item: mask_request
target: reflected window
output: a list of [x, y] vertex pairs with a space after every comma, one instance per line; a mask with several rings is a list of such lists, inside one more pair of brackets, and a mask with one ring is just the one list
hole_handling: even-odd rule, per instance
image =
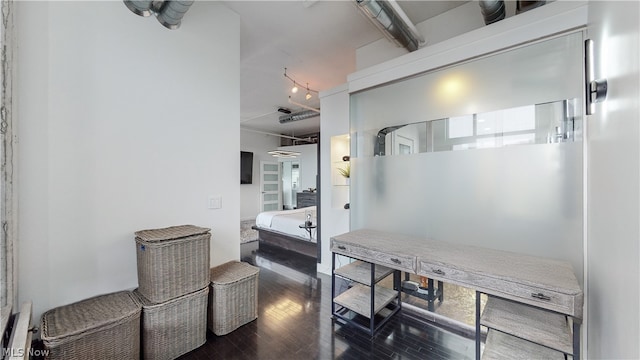
[[448, 121], [449, 130], [448, 135], [449, 138], [456, 138], [474, 136], [474, 115], [466, 115], [468, 116], [453, 117], [449, 118]]
[[580, 121], [576, 117], [577, 98], [542, 104], [524, 106], [500, 110], [388, 127], [379, 131], [374, 149], [374, 155], [403, 155], [426, 152], [479, 149], [519, 145], [563, 142], [580, 140]]

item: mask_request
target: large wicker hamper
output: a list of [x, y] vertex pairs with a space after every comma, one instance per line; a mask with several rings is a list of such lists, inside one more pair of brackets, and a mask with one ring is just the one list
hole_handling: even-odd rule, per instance
[[209, 269], [210, 229], [189, 225], [182, 225], [159, 229], [144, 230], [135, 232], [139, 292], [151, 302], [160, 303], [207, 287], [209, 282]]
[[206, 318], [209, 287], [159, 304], [152, 303], [135, 289], [134, 293], [142, 304], [142, 359], [150, 359], [163, 360], [174, 359], [203, 345], [206, 341], [206, 333], [207, 329]]
[[254, 320], [258, 317], [258, 280], [259, 268], [244, 262], [231, 261], [211, 269], [211, 290], [209, 295], [208, 326], [211, 331], [217, 335], [225, 335], [245, 324]]
[[41, 336], [45, 349], [49, 351], [47, 359], [62, 359], [66, 360], [75, 359], [83, 360], [88, 359], [138, 359], [140, 355], [140, 324], [141, 306], [130, 291], [123, 291], [98, 296], [67, 305], [55, 308], [44, 313], [41, 320]]

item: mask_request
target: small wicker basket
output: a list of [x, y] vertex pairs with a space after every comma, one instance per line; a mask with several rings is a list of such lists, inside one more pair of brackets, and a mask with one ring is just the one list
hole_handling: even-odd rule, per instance
[[139, 292], [146, 298], [155, 303], [161, 303], [180, 296], [194, 292], [207, 286], [209, 282], [209, 269], [210, 229], [189, 225], [183, 225], [160, 229], [144, 230], [135, 233]]
[[229, 333], [241, 326], [254, 320], [258, 317], [258, 280], [259, 268], [244, 262], [233, 261], [211, 268], [211, 290], [209, 295], [208, 328], [217, 335], [224, 335]]
[[142, 304], [142, 359], [148, 359], [167, 360], [176, 358], [201, 346], [206, 342], [206, 333], [207, 329], [206, 322], [207, 305], [209, 289], [205, 287], [204, 289], [171, 300], [164, 303], [156, 304], [147, 299], [135, 289], [134, 293]]
[[41, 320], [41, 337], [45, 348], [48, 352], [47, 359], [80, 359], [138, 359], [140, 355], [140, 324], [141, 306], [130, 291], [124, 291], [94, 297], [71, 304], [55, 308], [44, 313]]

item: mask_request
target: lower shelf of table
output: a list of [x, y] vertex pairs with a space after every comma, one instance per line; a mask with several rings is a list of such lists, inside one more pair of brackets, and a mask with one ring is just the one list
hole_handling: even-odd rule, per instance
[[400, 306], [394, 302], [392, 302], [375, 314], [373, 318], [373, 324], [370, 318], [361, 315], [347, 308], [337, 305], [333, 317], [336, 321], [342, 324], [359, 328], [360, 329], [369, 332], [372, 336], [381, 328], [400, 310]]
[[[360, 284], [357, 284], [335, 297], [334, 302], [341, 306], [349, 309], [365, 317], [370, 318], [371, 316], [371, 288]], [[398, 291], [379, 286], [375, 286], [373, 310], [374, 315], [384, 308], [398, 296]]]
[[573, 335], [568, 321], [566, 317], [560, 314], [548, 311], [523, 304], [491, 296], [489, 296], [483, 313], [481, 319], [481, 324], [487, 327], [511, 334], [517, 337], [525, 339], [568, 354], [573, 353]]
[[488, 332], [482, 357], [483, 360], [504, 359], [552, 359], [565, 360], [565, 355], [561, 352], [547, 348], [541, 345], [530, 342], [501, 332], [496, 330], [490, 329]]

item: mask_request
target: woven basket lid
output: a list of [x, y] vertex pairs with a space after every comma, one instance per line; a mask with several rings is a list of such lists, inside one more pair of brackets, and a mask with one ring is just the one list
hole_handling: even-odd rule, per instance
[[130, 291], [119, 292], [97, 296], [67, 305], [55, 308], [46, 312], [42, 316], [42, 327], [41, 336], [43, 340], [53, 340], [101, 328], [108, 325], [131, 316], [141, 311], [141, 306], [133, 297]]
[[135, 232], [136, 237], [148, 242], [155, 242], [178, 239], [196, 235], [207, 234], [212, 229], [200, 227], [192, 225], [181, 225], [179, 226], [175, 226], [158, 229], [143, 230]]
[[259, 268], [245, 262], [235, 261], [231, 261], [210, 269], [210, 281], [215, 284], [223, 285], [233, 283], [245, 279], [258, 273], [259, 272]]
[[133, 290], [133, 294], [141, 305], [143, 310], [159, 308], [164, 308], [174, 303], [179, 303], [192, 298], [196, 298], [203, 295], [208, 294], [209, 288], [207, 287], [203, 287], [205, 288], [171, 299], [160, 303], [156, 303], [148, 299], [140, 293], [138, 289]]

